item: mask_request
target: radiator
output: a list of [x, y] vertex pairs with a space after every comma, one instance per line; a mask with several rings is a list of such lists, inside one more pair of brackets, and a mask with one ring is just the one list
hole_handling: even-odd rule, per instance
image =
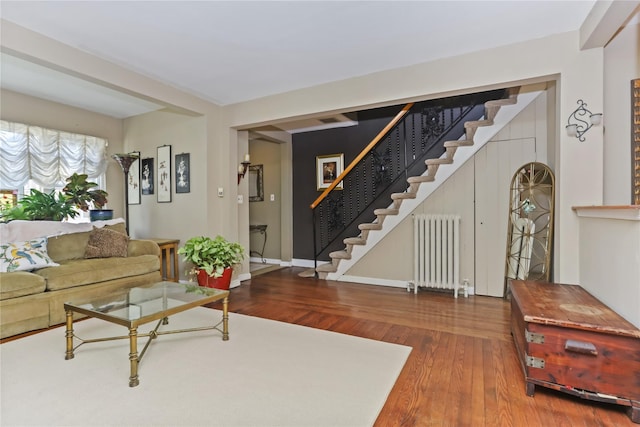
[[409, 282], [408, 291], [412, 286], [416, 294], [419, 287], [439, 289], [452, 289], [456, 298], [460, 289], [464, 290], [465, 297], [468, 296], [467, 282], [461, 285], [460, 280], [460, 215], [452, 215], [415, 214], [413, 217], [414, 223], [414, 280]]

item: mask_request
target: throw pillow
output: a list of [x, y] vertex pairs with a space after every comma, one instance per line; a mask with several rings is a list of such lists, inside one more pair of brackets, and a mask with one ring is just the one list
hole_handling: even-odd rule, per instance
[[4, 243], [0, 244], [0, 272], [29, 271], [45, 267], [60, 266], [49, 257], [47, 250], [47, 238], [44, 237], [25, 241]]
[[108, 228], [94, 228], [90, 234], [88, 243], [85, 252], [85, 258], [97, 258], [120, 257], [127, 257], [129, 237], [127, 235]]

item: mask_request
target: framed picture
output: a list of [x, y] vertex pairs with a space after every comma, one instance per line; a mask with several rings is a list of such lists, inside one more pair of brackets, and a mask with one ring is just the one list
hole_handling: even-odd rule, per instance
[[[328, 188], [339, 175], [343, 172], [344, 164], [344, 154], [336, 154], [321, 156], [317, 156], [316, 160], [317, 176], [317, 190], [322, 190]], [[343, 182], [341, 182], [334, 188], [342, 190], [343, 188]]]
[[165, 145], [157, 148], [157, 157], [158, 161], [157, 170], [157, 202], [171, 202], [171, 145]]
[[133, 162], [130, 166], [127, 178], [128, 192], [128, 204], [130, 205], [141, 204], [140, 173], [140, 152], [134, 151], [133, 153], [138, 155], [138, 159]]
[[264, 201], [263, 173], [263, 165], [251, 165], [248, 170], [249, 174], [249, 182], [249, 202], [255, 202]]
[[154, 195], [154, 177], [155, 173], [154, 168], [154, 158], [146, 158], [142, 160], [142, 170], [141, 174], [142, 176], [141, 185], [142, 195]]
[[175, 155], [175, 177], [176, 193], [190, 193], [190, 153], [183, 153]]

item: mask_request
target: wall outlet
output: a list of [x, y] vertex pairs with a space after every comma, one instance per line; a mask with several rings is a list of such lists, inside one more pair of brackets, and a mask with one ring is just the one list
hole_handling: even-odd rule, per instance
[[237, 199], [238, 204], [242, 204], [243, 202], [243, 195], [239, 195], [238, 194]]
[[275, 194], [271, 194], [270, 197], [270, 201], [273, 201], [271, 202], [275, 201]]
[[218, 189], [218, 197], [223, 197], [224, 193], [223, 189], [224, 188], [220, 187]]

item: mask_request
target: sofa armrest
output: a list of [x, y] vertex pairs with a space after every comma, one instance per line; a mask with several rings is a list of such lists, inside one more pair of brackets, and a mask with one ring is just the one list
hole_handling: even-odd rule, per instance
[[151, 240], [147, 240], [137, 239], [135, 240], [131, 239], [128, 244], [128, 257], [146, 255], [151, 255], [160, 256], [160, 249], [157, 243]]

